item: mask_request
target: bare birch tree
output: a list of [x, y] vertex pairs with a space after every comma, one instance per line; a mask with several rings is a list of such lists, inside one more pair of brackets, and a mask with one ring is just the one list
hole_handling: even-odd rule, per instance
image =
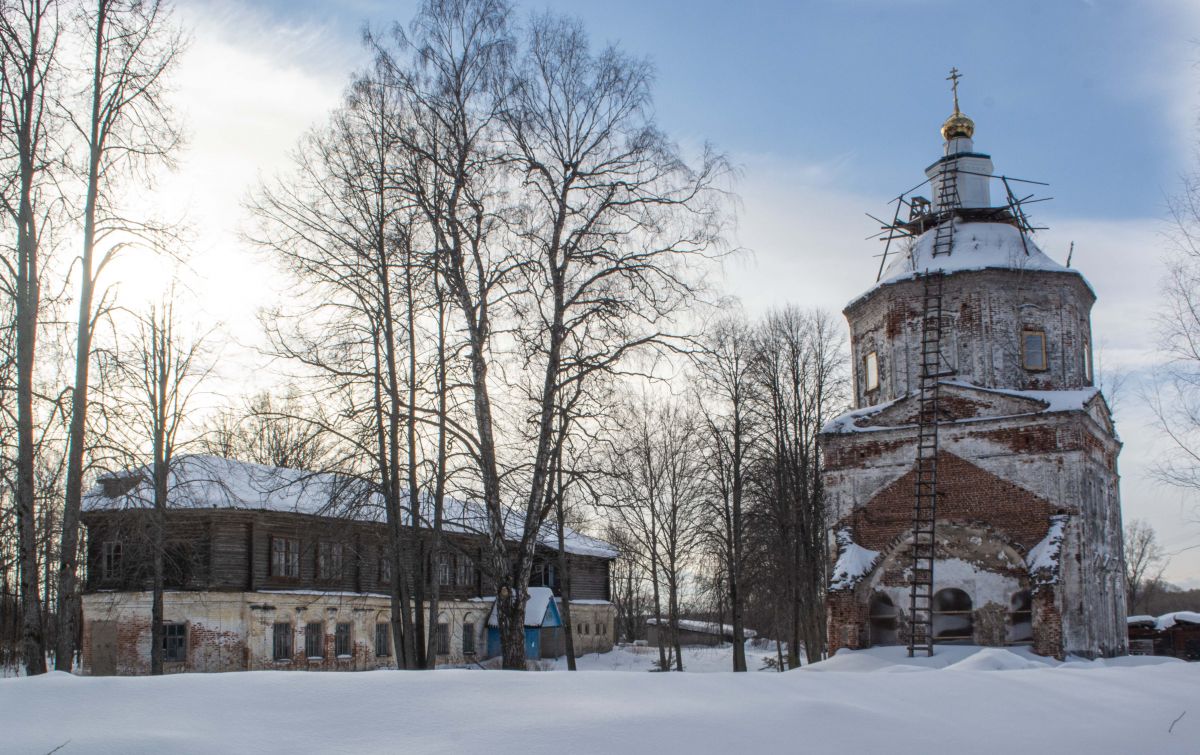
[[746, 524], [744, 505], [756, 430], [752, 424], [753, 404], [756, 400], [754, 376], [757, 356], [752, 329], [743, 316], [733, 316], [717, 323], [705, 341], [705, 347], [697, 358], [697, 384], [709, 448], [707, 456], [710, 521], [709, 531], [723, 565], [731, 616], [733, 643], [732, 671], [746, 672], [743, 575], [745, 566]]
[[35, 370], [43, 281], [56, 196], [49, 178], [60, 160], [55, 104], [58, 73], [59, 7], [55, 0], [13, 0], [0, 5], [0, 128], [4, 146], [4, 170], [0, 178], [5, 214], [15, 238], [15, 265], [6, 259], [6, 269], [15, 297], [16, 462], [13, 499], [18, 543], [18, 564], [22, 614], [22, 654], [27, 674], [46, 672], [46, 642], [37, 561], [36, 488]]
[[[426, 2], [407, 36], [398, 35], [399, 54], [379, 48], [415, 114], [413, 127], [405, 132], [405, 151], [410, 160], [401, 189], [413, 199], [432, 235], [436, 265], [466, 336], [480, 487], [489, 518], [489, 572], [498, 586], [497, 607], [505, 668], [524, 668], [523, 618], [526, 589], [541, 528], [554, 507], [549, 475], [564, 433], [561, 395], [578, 382], [609, 379], [634, 353], [669, 341], [668, 320], [694, 293], [686, 259], [712, 252], [722, 217], [714, 188], [726, 170], [722, 158], [707, 151], [693, 171], [649, 119], [649, 66], [610, 49], [593, 55], [579, 24], [550, 16], [534, 17], [519, 56], [507, 4], [494, 0]], [[506, 544], [509, 505], [516, 507], [521, 531], [514, 549]], [[497, 365], [510, 366], [520, 375], [508, 381]]]
[[121, 178], [144, 177], [157, 164], [167, 163], [181, 138], [164, 99], [165, 80], [183, 48], [182, 35], [172, 23], [168, 9], [160, 0], [98, 0], [93, 10], [81, 10], [81, 22], [90, 38], [91, 76], [85, 99], [89, 104], [85, 114], [70, 119], [85, 144], [86, 161], [81, 253], [79, 259], [79, 286], [74, 385], [72, 393], [58, 583], [59, 600], [56, 669], [69, 671], [74, 656], [79, 616], [78, 569], [79, 520], [84, 478], [92, 343], [98, 319], [109, 310], [103, 295], [98, 305], [95, 300], [100, 275], [122, 247], [140, 235], [156, 230], [146, 223], [134, 221], [117, 207]]
[[845, 358], [832, 317], [824, 312], [787, 308], [769, 313], [760, 327], [755, 346], [759, 354], [753, 378], [756, 385], [755, 421], [762, 429], [750, 482], [750, 535], [760, 543], [759, 584], [767, 586], [760, 596], [786, 617], [782, 622], [788, 647], [787, 668], [798, 668], [800, 646], [805, 647], [808, 662], [822, 659], [825, 642], [824, 590], [827, 579], [826, 518], [820, 472], [821, 462], [818, 435], [827, 417], [838, 411], [845, 399]]
[[173, 465], [188, 439], [185, 434], [192, 422], [190, 411], [197, 391], [211, 370], [204, 362], [204, 337], [191, 338], [182, 332], [174, 311], [174, 301], [170, 298], [136, 318], [130, 335], [120, 349], [117, 361], [120, 378], [115, 394], [110, 400], [120, 405], [122, 445], [128, 460], [125, 467], [148, 470], [153, 491], [152, 514], [149, 521], [148, 545], [152, 555], [151, 674], [163, 674], [163, 610], [165, 539]]

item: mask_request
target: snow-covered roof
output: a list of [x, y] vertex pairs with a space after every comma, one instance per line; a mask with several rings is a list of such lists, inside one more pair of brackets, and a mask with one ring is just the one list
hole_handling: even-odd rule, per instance
[[[528, 598], [525, 605], [524, 626], [529, 627], [541, 627], [545, 622], [552, 603], [556, 603], [552, 589], [547, 587], [527, 587]], [[495, 604], [495, 597], [487, 599], [492, 601], [492, 607], [488, 620], [488, 627], [498, 627], [498, 621]], [[560, 626], [560, 622], [549, 626]], [[557, 608], [553, 609], [557, 612]]]
[[878, 285], [884, 285], [930, 271], [955, 272], [990, 269], [1029, 270], [1079, 273], [1054, 261], [1038, 247], [1028, 233], [1022, 241], [1022, 232], [1011, 224], [1003, 222], [966, 222], [956, 219], [953, 242], [950, 254], [932, 255], [937, 228], [931, 228], [916, 239], [910, 254], [902, 252], [883, 273]]
[[[1043, 414], [1072, 411], [1084, 411], [1090, 402], [1101, 392], [1097, 387], [1068, 390], [1019, 390], [981, 387], [964, 381], [954, 380], [941, 380], [940, 385], [966, 389], [1038, 402], [1042, 406], [1031, 412], [967, 418], [956, 421], [980, 421], [1009, 418], [1026, 414]], [[821, 432], [827, 434], [870, 432], [894, 429], [900, 425], [862, 424], [864, 421], [881, 413], [909, 397], [905, 396], [887, 402], [848, 411], [828, 421], [822, 428]]]
[[1057, 582], [1059, 571], [1059, 562], [1065, 531], [1065, 525], [1068, 517], [1064, 515], [1056, 515], [1051, 517], [1051, 524], [1045, 537], [1029, 551], [1026, 557], [1026, 564], [1032, 580], [1038, 585], [1045, 585]]
[[[172, 508], [219, 508], [272, 511], [337, 517], [376, 522], [385, 521], [385, 505], [371, 482], [354, 477], [267, 466], [209, 455], [185, 455], [173, 460], [168, 479], [168, 502]], [[148, 470], [144, 469], [102, 475], [83, 499], [84, 511], [100, 511], [153, 506], [153, 487]], [[482, 504], [446, 497], [443, 507], [443, 527], [445, 531], [478, 534], [488, 531], [487, 511]], [[565, 527], [564, 546], [568, 553], [614, 559], [618, 554], [610, 544]], [[520, 512], [506, 508], [504, 519], [506, 538], [520, 540], [523, 524]], [[539, 534], [539, 544], [557, 550], [557, 534], [554, 526], [547, 522]], [[421, 520], [431, 524], [433, 517], [433, 499], [427, 496], [422, 502]]]
[[1088, 387], [1080, 389], [1066, 390], [1021, 390], [980, 387], [964, 381], [944, 380], [941, 384], [961, 387], [1020, 398], [1036, 400], [1046, 405], [1040, 412], [1047, 413], [1070, 411], [1082, 411], [1086, 406], [1101, 390], [1097, 387]]
[[1131, 616], [1127, 618], [1127, 624], [1154, 628], [1160, 631], [1169, 629], [1179, 624], [1190, 625], [1200, 625], [1200, 612], [1186, 611], [1180, 611], [1163, 614], [1157, 617], [1146, 615]]
[[878, 551], [871, 550], [863, 547], [854, 542], [848, 529], [843, 528], [836, 533], [836, 539], [838, 546], [838, 557], [831, 575], [830, 590], [845, 590], [851, 588], [873, 568], [880, 555]]
[[[706, 634], [725, 636], [733, 633], [732, 625], [686, 619], [681, 619], [677, 622], [680, 629]], [[755, 630], [743, 628], [743, 634], [746, 639], [751, 639], [758, 636]], [[647, 625], [656, 625], [660, 623], [657, 618], [651, 617], [646, 620]], [[664, 626], [668, 624], [668, 620], [664, 619], [660, 622]]]

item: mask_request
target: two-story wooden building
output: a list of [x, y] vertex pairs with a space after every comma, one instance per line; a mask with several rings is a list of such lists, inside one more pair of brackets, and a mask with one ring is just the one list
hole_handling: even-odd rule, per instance
[[[332, 475], [271, 468], [211, 456], [187, 456], [173, 463], [164, 523], [164, 655], [168, 671], [220, 671], [268, 669], [361, 670], [395, 666], [390, 623], [391, 568], [383, 512], [375, 495], [357, 492], [353, 482]], [[147, 475], [136, 473], [103, 476], [85, 498], [83, 520], [87, 528], [87, 572], [83, 602], [83, 664], [85, 673], [96, 675], [148, 673], [151, 645], [152, 489]], [[495, 591], [481, 568], [484, 514], [478, 505], [447, 500], [441, 554], [429, 577], [439, 582], [439, 614], [435, 634], [439, 663], [467, 663], [487, 657], [486, 625]], [[564, 539], [572, 580], [572, 611], [577, 653], [604, 652], [612, 648], [615, 610], [609, 601], [609, 566], [616, 553], [608, 544], [573, 531]], [[543, 555], [535, 565], [532, 585], [550, 587], [559, 596], [557, 538], [549, 531], [539, 546]]]

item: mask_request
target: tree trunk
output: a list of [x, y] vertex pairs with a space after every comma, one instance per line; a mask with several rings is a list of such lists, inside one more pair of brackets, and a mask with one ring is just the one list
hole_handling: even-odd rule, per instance
[[82, 494], [91, 345], [93, 330], [92, 314], [95, 280], [93, 270], [96, 214], [100, 175], [101, 93], [103, 72], [104, 28], [108, 16], [102, 2], [96, 17], [89, 146], [88, 180], [85, 200], [75, 363], [75, 373], [68, 440], [67, 468], [60, 553], [58, 629], [55, 666], [57, 670], [70, 671], [73, 659], [79, 614], [78, 573], [78, 543]]
[[40, 305], [40, 289], [37, 240], [32, 203], [34, 177], [32, 135], [33, 78], [35, 72], [31, 66], [24, 114], [26, 121], [21, 126], [19, 137], [21, 171], [17, 234], [18, 270], [16, 312], [17, 338], [17, 472], [15, 505], [18, 534], [18, 555], [22, 612], [22, 654], [27, 675], [34, 675], [46, 672], [45, 643], [41, 618], [35, 513], [35, 447], [33, 390], [37, 327]]
[[559, 493], [556, 500], [558, 551], [558, 567], [560, 579], [562, 602], [562, 617], [564, 629], [565, 649], [569, 671], [576, 671], [576, 656], [574, 644], [574, 635], [570, 604], [571, 596], [571, 585], [569, 561], [565, 549], [565, 533], [563, 504], [561, 495], [562, 483], [560, 469], [558, 484]]

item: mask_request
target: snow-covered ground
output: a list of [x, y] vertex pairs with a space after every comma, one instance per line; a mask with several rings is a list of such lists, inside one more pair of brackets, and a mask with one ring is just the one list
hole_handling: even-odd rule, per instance
[[[933, 659], [909, 660], [899, 647], [840, 653], [827, 661], [790, 673], [526, 673], [450, 670], [430, 674], [386, 671], [355, 673], [254, 672], [150, 678], [74, 677], [64, 674], [0, 680], [0, 752], [59, 753], [240, 752], [570, 753], [772, 753], [776, 752], [1193, 753], [1200, 751], [1200, 665], [1156, 657], [1056, 664], [1020, 651], [947, 646]], [[583, 669], [647, 669], [655, 654], [628, 648], [582, 659]], [[729, 661], [728, 647], [687, 651], [684, 664], [695, 670]]]

